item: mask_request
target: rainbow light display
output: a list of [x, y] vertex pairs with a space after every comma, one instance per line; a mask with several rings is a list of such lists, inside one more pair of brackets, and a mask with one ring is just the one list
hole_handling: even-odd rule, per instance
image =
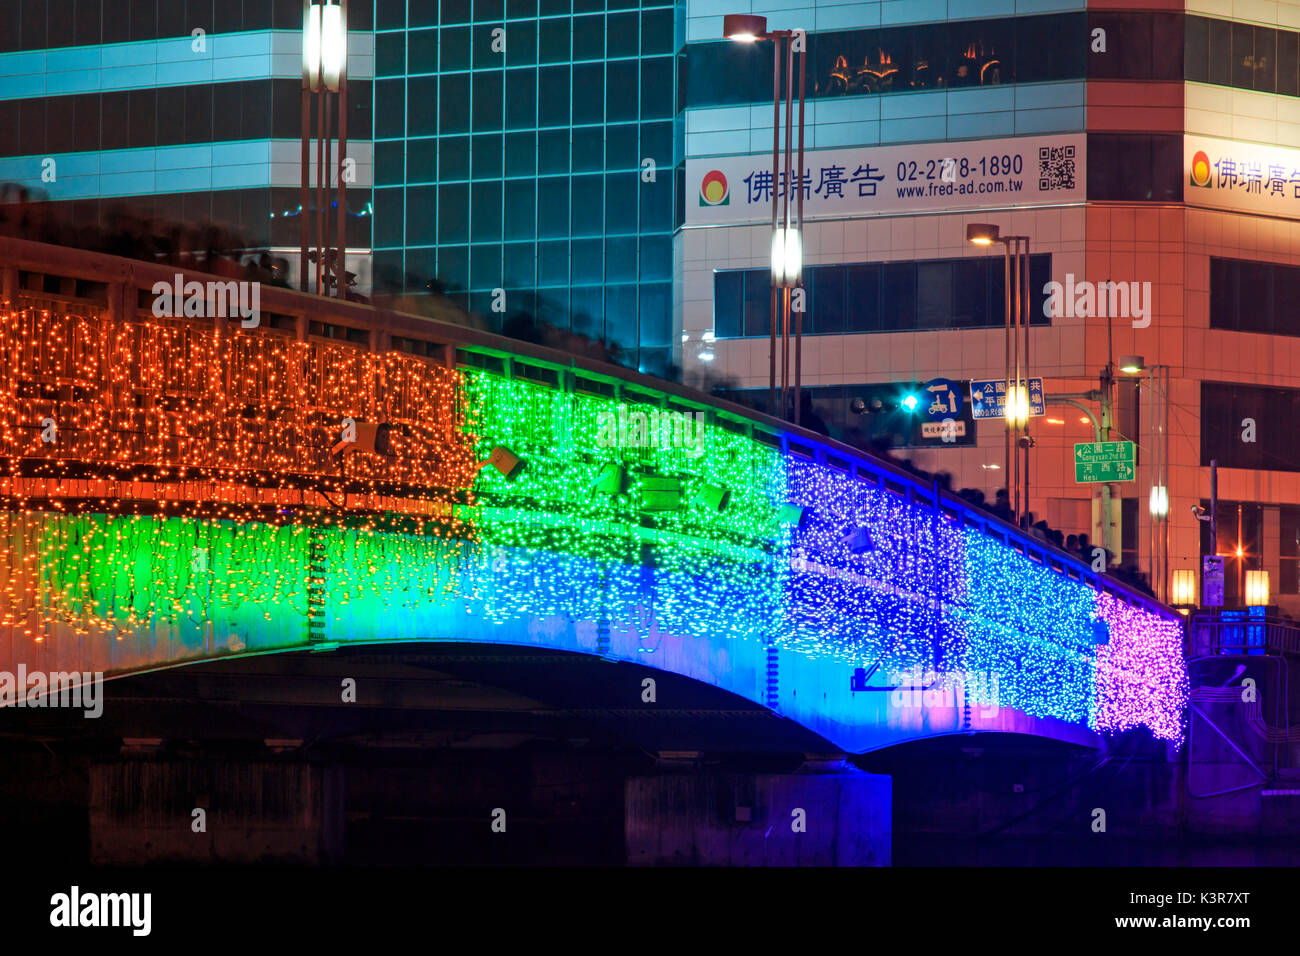
[[[1106, 733], [1144, 727], [1161, 740], [1180, 741], [1187, 686], [1179, 622], [1096, 591], [907, 496], [706, 421], [695, 443], [611, 444], [602, 430], [624, 402], [474, 369], [450, 370], [415, 356], [261, 333], [233, 333], [183, 319], [101, 326], [87, 318], [28, 312], [0, 314], [0, 452], [8, 510], [0, 513], [0, 656], [35, 667], [76, 658], [79, 668], [111, 672], [227, 654], [297, 649], [312, 642], [466, 640], [547, 646], [654, 664], [770, 704], [852, 750], [880, 743], [861, 727], [883, 719], [847, 688], [852, 667], [933, 673], [943, 682], [996, 674], [1002, 706]], [[379, 413], [399, 427], [391, 459], [359, 451], [340, 475], [322, 451], [342, 416], [374, 421]], [[510, 482], [493, 467], [474, 468], [500, 445], [527, 460], [527, 469]], [[38, 422], [47, 414], [66, 424], [69, 442], [48, 448], [37, 441]], [[648, 511], [644, 496], [667, 481], [680, 491], [678, 507]], [[56, 471], [70, 461], [112, 474], [111, 486]], [[798, 527], [781, 522], [787, 504], [806, 510]], [[612, 465], [621, 466], [621, 482], [601, 484]], [[1109, 629], [1109, 642], [1096, 644], [1099, 620]]]

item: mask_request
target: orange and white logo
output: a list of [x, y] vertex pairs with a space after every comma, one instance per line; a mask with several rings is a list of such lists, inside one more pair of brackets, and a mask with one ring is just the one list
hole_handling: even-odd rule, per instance
[[1208, 188], [1210, 184], [1211, 167], [1207, 153], [1199, 149], [1194, 155], [1192, 160], [1190, 178], [1190, 185]]
[[702, 177], [699, 198], [699, 206], [720, 206], [729, 204], [729, 187], [725, 175], [719, 170], [714, 169], [708, 172]]

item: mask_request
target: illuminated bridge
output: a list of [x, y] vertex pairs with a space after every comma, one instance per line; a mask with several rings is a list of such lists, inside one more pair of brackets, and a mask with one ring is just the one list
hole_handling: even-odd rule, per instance
[[1187, 680], [1177, 614], [916, 477], [861, 452], [695, 392], [447, 322], [264, 287], [256, 328], [234, 319], [154, 316], [154, 283], [173, 284], [176, 269], [0, 238], [0, 496], [0, 669], [127, 674], [212, 659], [349, 645], [447, 641], [527, 646], [626, 661], [688, 677], [757, 703], [853, 754], [933, 735], [981, 731], [1019, 732], [1095, 746], [1103, 735], [1139, 728], [1170, 742], [1181, 738]]

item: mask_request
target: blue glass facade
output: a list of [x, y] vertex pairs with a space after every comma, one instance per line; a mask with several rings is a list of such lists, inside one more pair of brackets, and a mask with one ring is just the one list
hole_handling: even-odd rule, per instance
[[379, 0], [376, 9], [374, 268], [376, 289], [419, 291], [433, 283], [500, 328], [522, 316], [532, 317], [616, 347], [624, 362], [652, 373], [665, 371], [671, 352], [672, 256], [675, 83], [673, 4], [621, 0]]

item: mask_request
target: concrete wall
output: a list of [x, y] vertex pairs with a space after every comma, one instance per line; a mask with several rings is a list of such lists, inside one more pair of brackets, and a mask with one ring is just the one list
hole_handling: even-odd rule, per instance
[[891, 857], [891, 780], [886, 776], [848, 770], [821, 774], [754, 774], [732, 775], [698, 773], [629, 778], [626, 791], [627, 862], [631, 865], [833, 866], [889, 865]]

